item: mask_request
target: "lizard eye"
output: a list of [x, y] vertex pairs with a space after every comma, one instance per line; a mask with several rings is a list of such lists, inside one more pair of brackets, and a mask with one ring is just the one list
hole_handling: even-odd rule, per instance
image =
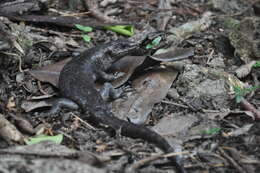
[[121, 45], [121, 48], [127, 48], [127, 44], [125, 43]]
[[122, 43], [120, 46], [120, 48], [124, 50], [129, 48], [130, 47], [132, 46], [128, 43]]

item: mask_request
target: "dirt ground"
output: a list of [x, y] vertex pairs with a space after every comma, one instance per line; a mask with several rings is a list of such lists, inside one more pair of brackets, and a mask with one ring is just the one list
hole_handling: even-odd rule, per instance
[[[35, 173], [52, 172], [114, 172], [169, 173], [177, 171], [166, 158], [176, 154], [181, 157], [187, 172], [220, 173], [228, 172], [251, 173], [260, 172], [260, 151], [259, 147], [260, 137], [260, 34], [260, 1], [254, 0], [148, 0], [144, 1], [120, 0], [78, 0], [64, 1], [54, 0], [50, 1], [40, 0], [1, 0], [0, 5], [0, 123], [0, 172], [31, 172]], [[170, 144], [178, 148], [178, 152], [165, 154], [153, 145], [143, 140], [124, 137], [117, 133], [113, 135], [89, 120], [78, 110], [63, 109], [56, 116], [49, 116], [47, 112], [53, 104], [53, 100], [60, 97], [57, 85], [59, 74], [64, 64], [84, 50], [113, 40], [129, 38], [136, 40], [141, 36], [152, 31], [166, 31], [166, 39], [167, 45], [157, 50], [153, 56], [159, 58], [159, 61], [145, 56], [125, 58], [115, 65], [115, 71], [125, 73], [121, 80], [114, 81], [113, 86], [124, 88], [125, 96], [108, 103], [117, 117], [149, 127], [167, 139]], [[126, 26], [130, 35], [134, 28], [134, 35], [128, 36], [113, 31], [106, 26]], [[91, 31], [84, 31], [74, 26], [78, 24], [91, 27]], [[184, 60], [171, 62], [176, 57]], [[45, 141], [29, 143], [34, 139]]]

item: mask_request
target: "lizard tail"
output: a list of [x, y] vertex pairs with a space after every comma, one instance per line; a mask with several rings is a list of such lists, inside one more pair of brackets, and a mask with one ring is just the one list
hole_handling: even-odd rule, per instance
[[[167, 141], [165, 141], [167, 140], [157, 133], [143, 126], [134, 124], [130, 122], [125, 121], [115, 117], [112, 113], [105, 116], [100, 115], [99, 117], [96, 113], [95, 116], [101, 124], [107, 125], [115, 130], [120, 130], [121, 134], [121, 135], [132, 138], [139, 138], [154, 144], [155, 145], [166, 153], [175, 152], [177, 151], [177, 148], [171, 146]], [[182, 158], [179, 156], [175, 156], [169, 158], [174, 164], [179, 173], [186, 173], [186, 171], [182, 163]]]

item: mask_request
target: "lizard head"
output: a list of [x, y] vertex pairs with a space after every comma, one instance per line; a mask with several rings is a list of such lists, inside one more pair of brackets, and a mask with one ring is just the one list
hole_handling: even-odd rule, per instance
[[160, 37], [160, 40], [165, 40], [166, 32], [160, 31], [157, 32], [152, 32], [148, 34], [144, 37], [143, 38], [136, 41], [129, 39], [122, 39], [111, 42], [110, 42], [108, 47], [109, 49], [109, 54], [116, 60], [127, 55], [129, 55], [133, 54], [133, 53], [142, 55], [149, 51], [155, 49], [153, 50], [159, 49], [157, 48], [161, 46], [161, 42], [159, 40], [158, 44], [157, 44], [152, 45], [152, 48], [147, 48], [147, 45], [153, 43], [156, 38]]
[[109, 51], [111, 56], [117, 58], [118, 58], [128, 55], [132, 53], [139, 48], [139, 44], [136, 42], [131, 41], [126, 39], [127, 40], [122, 40], [124, 39], [120, 40], [119, 40], [112, 42], [108, 43], [111, 45], [109, 47], [110, 51]]

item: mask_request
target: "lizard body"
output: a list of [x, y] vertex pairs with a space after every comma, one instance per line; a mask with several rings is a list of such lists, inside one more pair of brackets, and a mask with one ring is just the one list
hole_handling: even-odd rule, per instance
[[[89, 49], [82, 53], [80, 56], [73, 59], [65, 65], [61, 72], [59, 80], [59, 89], [63, 97], [70, 101], [72, 105], [77, 104], [83, 113], [89, 112], [91, 116], [101, 124], [108, 126], [114, 130], [118, 130], [123, 135], [132, 138], [139, 138], [152, 143], [162, 150], [167, 153], [172, 152], [176, 152], [174, 148], [161, 136], [155, 132], [145, 127], [138, 125], [119, 119], [113, 115], [107, 103], [102, 98], [99, 92], [95, 88], [95, 81], [101, 79], [105, 81], [109, 81], [113, 80], [114, 76], [106, 73], [113, 63], [126, 55], [132, 54], [140, 49], [140, 42], [135, 42], [127, 40], [117, 40], [109, 43], [100, 45]], [[180, 157], [174, 157], [173, 160], [179, 172], [185, 173], [186, 172], [182, 165]]]

